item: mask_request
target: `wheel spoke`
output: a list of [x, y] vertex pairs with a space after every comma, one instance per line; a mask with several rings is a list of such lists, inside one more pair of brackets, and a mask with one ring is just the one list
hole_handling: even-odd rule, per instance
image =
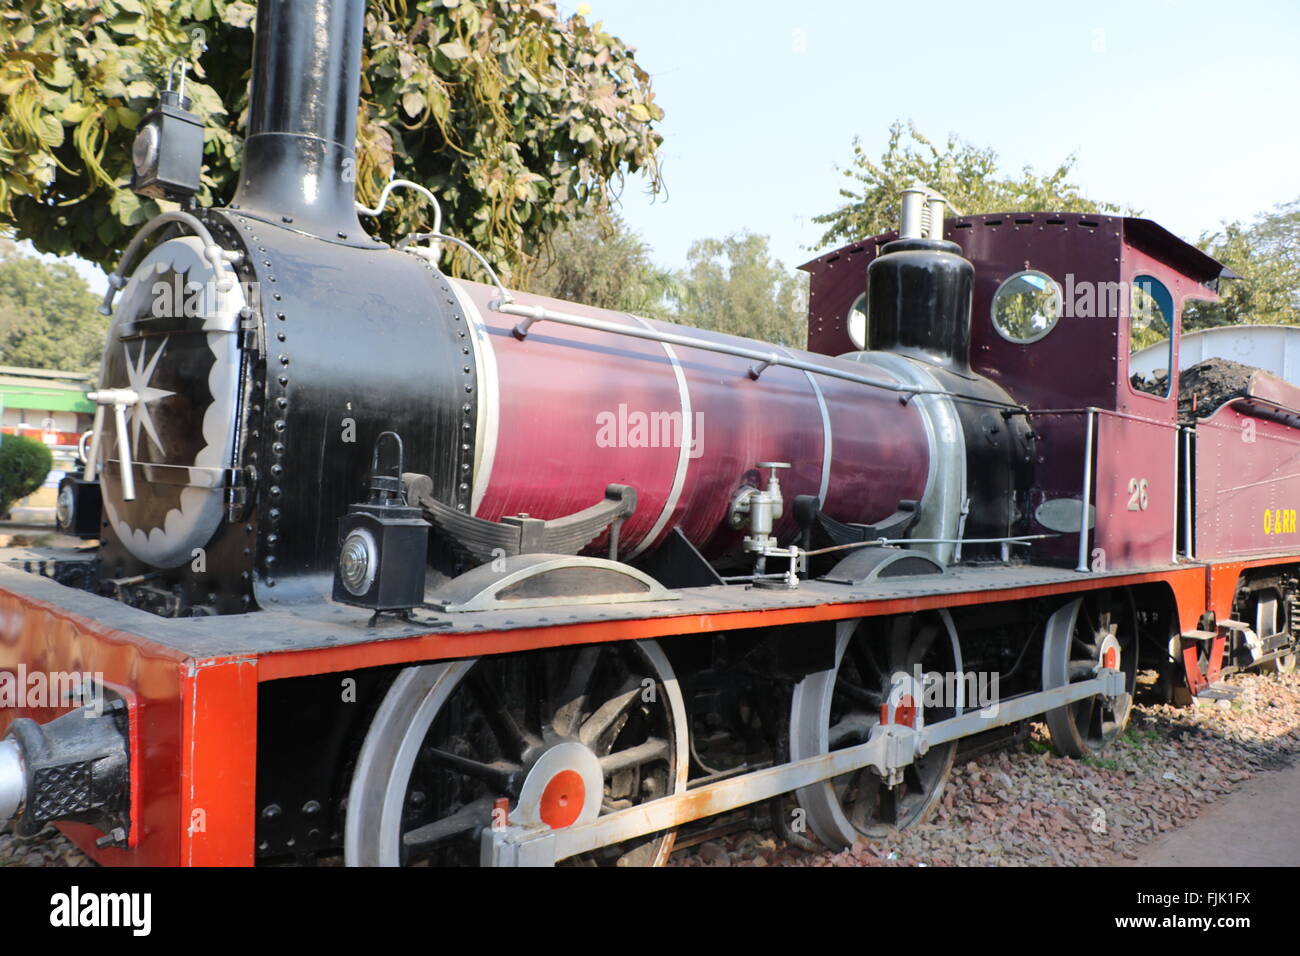
[[585, 646], [578, 651], [573, 662], [566, 685], [560, 696], [552, 720], [555, 731], [562, 736], [571, 736], [587, 710], [595, 671], [602, 649], [597, 646]]
[[865, 767], [853, 774], [850, 788], [846, 791], [851, 825], [860, 831], [865, 829], [871, 816], [877, 811], [879, 778], [872, 774], [868, 776], [869, 771]]
[[442, 750], [427, 748], [424, 753], [433, 761], [479, 780], [501, 793], [515, 794], [518, 778], [521, 769], [518, 765], [505, 767], [485, 763]]
[[1089, 602], [1085, 600], [1080, 610], [1080, 616], [1085, 625], [1086, 632], [1095, 637], [1100, 631], [1097, 621]]
[[403, 845], [414, 851], [431, 848], [444, 841], [488, 826], [491, 822], [491, 814], [494, 802], [492, 798], [484, 798], [468, 804], [450, 815], [405, 833], [402, 838]]
[[873, 727], [879, 724], [879, 716], [854, 712], [847, 715], [829, 729], [828, 742], [830, 750], [837, 750], [851, 744], [861, 743], [866, 741]]
[[864, 687], [856, 686], [841, 676], [837, 676], [836, 685], [836, 691], [843, 694], [856, 705], [869, 709], [877, 710], [884, 701], [884, 693], [879, 689], [868, 686]]
[[1093, 722], [1097, 709], [1097, 696], [1092, 696], [1076, 703], [1075, 708], [1075, 724], [1082, 736], [1086, 738], [1092, 735]]
[[[877, 659], [867, 635], [859, 635], [850, 641], [849, 652], [858, 672], [860, 683], [864, 686], [881, 683], [883, 679], [883, 670]], [[843, 664], [841, 664], [841, 674], [843, 671]]]
[[661, 738], [651, 738], [644, 743], [610, 754], [599, 759], [602, 772], [607, 777], [626, 769], [662, 760], [667, 760], [670, 754], [669, 742]]
[[1100, 649], [1098, 645], [1086, 643], [1076, 636], [1072, 638], [1072, 645], [1089, 657], [1098, 655]]
[[1091, 661], [1072, 661], [1069, 665], [1069, 675], [1068, 679], [1071, 684], [1077, 681], [1090, 679], [1096, 675], [1097, 664]]
[[598, 753], [605, 748], [610, 747], [626, 722], [628, 711], [642, 693], [642, 683], [634, 676], [629, 678], [620, 692], [600, 706], [581, 726], [578, 733], [578, 740]]
[[887, 647], [887, 662], [888, 672], [884, 676], [888, 677], [908, 660], [908, 655], [912, 642], [910, 618], [902, 615], [892, 618]]
[[543, 660], [540, 654], [535, 653], [526, 655], [524, 661], [524, 718], [527, 731], [538, 740], [543, 737], [543, 711], [546, 700], [546, 685]]
[[938, 626], [932, 622], [926, 624], [921, 630], [916, 639], [907, 653], [906, 668], [907, 672], [911, 674], [915, 666], [920, 664], [930, 651], [939, 632]]
[[501, 696], [488, 678], [483, 664], [475, 667], [469, 678], [469, 686], [490, 729], [506, 757], [515, 762], [522, 762], [524, 753], [531, 742], [515, 721]]

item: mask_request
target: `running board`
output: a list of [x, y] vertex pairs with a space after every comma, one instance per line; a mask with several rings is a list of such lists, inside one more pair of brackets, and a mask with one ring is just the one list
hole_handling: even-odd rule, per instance
[[1195, 695], [1195, 699], [1213, 701], [1231, 701], [1239, 697], [1242, 692], [1242, 687], [1230, 685], [1224, 682], [1216, 682], [1205, 687]]

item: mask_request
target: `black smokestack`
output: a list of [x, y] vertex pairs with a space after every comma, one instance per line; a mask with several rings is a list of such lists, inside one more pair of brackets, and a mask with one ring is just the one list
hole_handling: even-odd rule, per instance
[[233, 206], [245, 214], [278, 223], [328, 239], [370, 243], [359, 224], [354, 207], [356, 165], [355, 142], [366, 0], [260, 0], [258, 5], [248, 123], [240, 180]]
[[939, 239], [903, 238], [886, 244], [867, 269], [868, 321], [868, 349], [897, 351], [962, 372], [969, 372], [969, 357], [974, 266], [963, 257], [960, 245]]

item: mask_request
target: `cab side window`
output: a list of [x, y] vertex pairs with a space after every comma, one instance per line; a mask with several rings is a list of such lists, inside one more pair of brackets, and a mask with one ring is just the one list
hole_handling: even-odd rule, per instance
[[1172, 383], [1173, 344], [1172, 323], [1174, 313], [1172, 296], [1162, 283], [1150, 276], [1138, 276], [1132, 282], [1129, 315], [1129, 357], [1144, 349], [1157, 348], [1165, 358], [1150, 374], [1132, 373], [1129, 382], [1135, 390], [1163, 398], [1171, 395]]

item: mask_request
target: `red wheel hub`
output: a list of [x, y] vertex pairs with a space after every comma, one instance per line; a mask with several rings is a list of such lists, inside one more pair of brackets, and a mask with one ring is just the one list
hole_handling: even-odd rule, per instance
[[580, 774], [572, 770], [563, 770], [556, 774], [547, 784], [543, 792], [540, 803], [540, 816], [543, 822], [553, 829], [565, 828], [573, 824], [582, 812], [586, 797], [586, 787]]

